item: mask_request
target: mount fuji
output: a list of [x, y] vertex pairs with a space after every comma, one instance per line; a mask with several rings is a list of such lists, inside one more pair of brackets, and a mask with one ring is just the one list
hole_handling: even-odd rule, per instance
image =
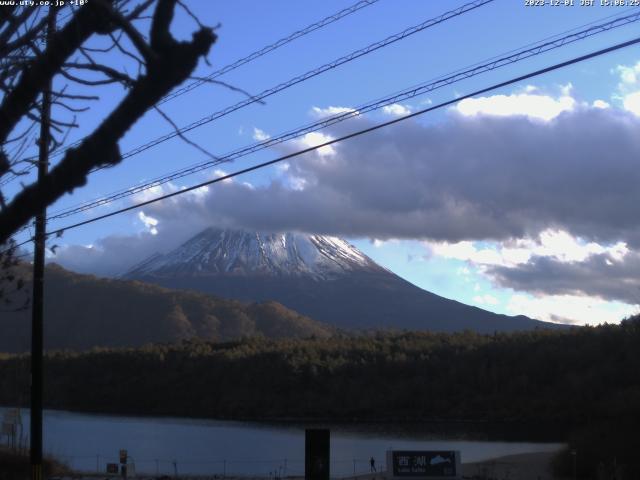
[[362, 271], [375, 272], [386, 271], [357, 249], [342, 239], [334, 237], [293, 233], [273, 234], [264, 234], [253, 232], [221, 230], [209, 228], [189, 240], [180, 247], [165, 255], [154, 255], [132, 269], [126, 276], [144, 276], [173, 277], [221, 275], [226, 276], [259, 276], [267, 278], [306, 278], [318, 281], [334, 279], [345, 274]]
[[509, 316], [497, 314], [441, 297], [419, 288], [379, 265], [345, 240], [335, 237], [294, 233], [266, 233], [208, 228], [167, 254], [155, 254], [129, 270], [124, 277], [178, 289], [193, 290], [245, 301], [263, 301], [274, 300], [314, 319], [345, 329], [401, 329], [443, 331], [448, 332], [468, 329], [484, 333], [532, 329], [538, 327], [553, 327], [551, 323], [534, 320], [524, 316]]

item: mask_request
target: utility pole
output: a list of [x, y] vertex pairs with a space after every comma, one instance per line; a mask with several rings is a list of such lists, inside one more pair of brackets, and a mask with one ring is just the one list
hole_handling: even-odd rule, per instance
[[[43, 327], [44, 258], [46, 235], [46, 208], [43, 208], [35, 217], [34, 258], [33, 279], [32, 310], [31, 380], [30, 441], [30, 461], [32, 469], [32, 480], [43, 480], [42, 461], [43, 455]], [[53, 81], [49, 81], [42, 94], [39, 147], [38, 172], [38, 182], [42, 182], [48, 170], [50, 137], [51, 93]], [[56, 12], [54, 7], [50, 5], [48, 13], [47, 40], [48, 48], [56, 28]]]

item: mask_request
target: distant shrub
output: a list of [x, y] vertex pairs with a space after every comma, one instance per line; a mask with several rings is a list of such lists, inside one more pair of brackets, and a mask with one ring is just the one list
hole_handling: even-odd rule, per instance
[[578, 478], [612, 478], [635, 479], [640, 478], [640, 458], [637, 452], [638, 443], [637, 438], [640, 425], [640, 418], [626, 418], [587, 425], [573, 431], [569, 438], [569, 446], [558, 453], [553, 462], [554, 473], [559, 476], [573, 478], [574, 461]]
[[[19, 453], [0, 448], [0, 480], [26, 480], [31, 478], [31, 468], [29, 456], [25, 453]], [[44, 478], [51, 476], [62, 475], [70, 473], [69, 467], [53, 459], [48, 458], [43, 461]]]

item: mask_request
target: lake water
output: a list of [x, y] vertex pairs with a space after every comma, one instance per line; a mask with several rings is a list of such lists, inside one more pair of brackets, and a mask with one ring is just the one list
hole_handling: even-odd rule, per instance
[[[179, 474], [198, 474], [295, 475], [304, 473], [304, 425], [267, 424], [199, 419], [115, 416], [54, 411], [44, 411], [44, 433], [45, 451], [68, 463], [75, 469], [91, 471], [104, 471], [107, 462], [118, 462], [118, 449], [126, 449], [135, 463], [137, 472], [173, 474], [176, 469]], [[456, 433], [445, 433], [427, 425], [410, 426], [368, 425], [328, 425], [331, 430], [331, 473], [337, 476], [369, 471], [369, 457], [375, 457], [378, 468], [384, 469], [385, 452], [389, 449], [406, 449], [461, 450], [463, 464], [510, 454], [556, 451], [562, 447], [562, 443], [498, 441], [477, 438], [477, 432], [467, 435], [458, 429]], [[29, 410], [22, 410], [25, 435], [29, 432]], [[0, 414], [7, 410], [0, 407]]]

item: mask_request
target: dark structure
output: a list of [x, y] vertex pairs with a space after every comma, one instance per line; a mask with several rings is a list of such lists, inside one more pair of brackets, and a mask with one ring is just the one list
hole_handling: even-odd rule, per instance
[[330, 430], [326, 429], [307, 429], [305, 432], [305, 480], [329, 480], [330, 472]]

